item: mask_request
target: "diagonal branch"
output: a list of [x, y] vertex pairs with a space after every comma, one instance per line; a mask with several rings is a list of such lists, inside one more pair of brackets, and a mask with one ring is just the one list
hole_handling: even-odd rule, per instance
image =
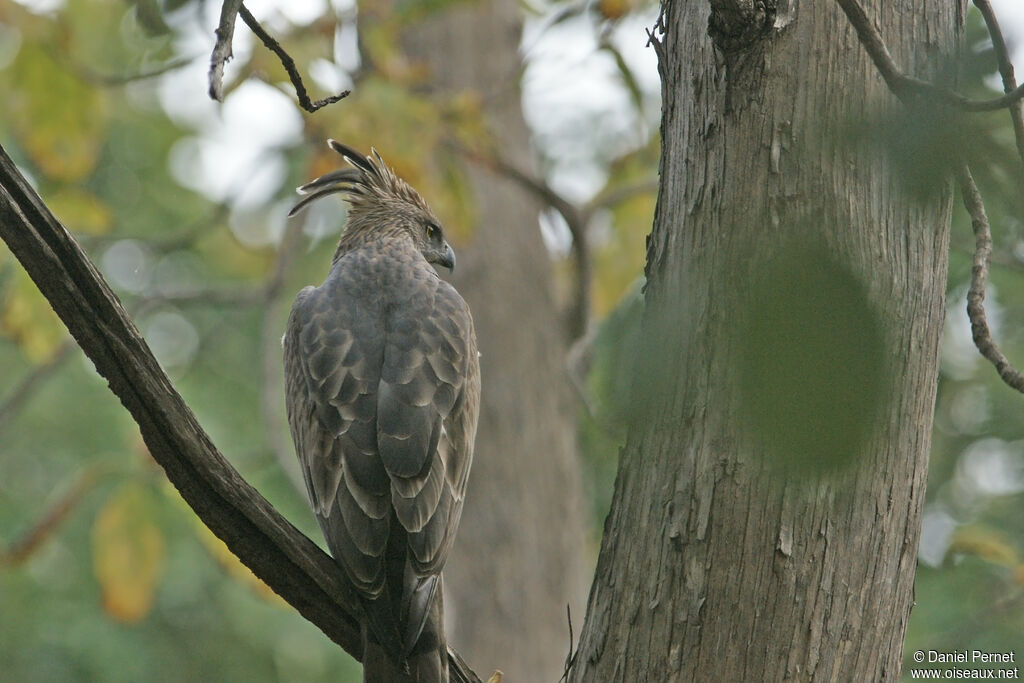
[[70, 66], [82, 80], [94, 83], [102, 87], [119, 87], [145, 80], [153, 79], [188, 65], [193, 61], [196, 57], [180, 57], [152, 67], [133, 73], [118, 74], [97, 72], [87, 65], [74, 63], [69, 58]]
[[241, 5], [238, 13], [246, 24], [263, 43], [269, 49], [277, 55], [296, 90], [296, 94], [300, 104], [305, 111], [312, 113], [323, 107], [341, 100], [349, 95], [351, 91], [345, 90], [338, 94], [314, 101], [311, 101], [293, 59], [274, 38], [267, 33], [245, 6]]
[[[361, 659], [360, 608], [356, 596], [335, 562], [285, 519], [237, 473], [210, 440], [158, 364], [121, 305], [87, 256], [45, 205], [0, 146], [0, 236], [5, 241], [140, 428], [149, 451], [196, 514], [263, 581], [357, 660]], [[479, 681], [453, 651], [448, 650], [453, 681]]]
[[223, 101], [223, 75], [225, 63], [232, 58], [232, 41], [236, 17], [240, 16], [246, 24], [268, 49], [277, 55], [295, 89], [301, 107], [306, 111], [312, 113], [323, 107], [341, 100], [350, 94], [349, 90], [315, 101], [311, 100], [293, 59], [275, 39], [268, 34], [240, 0], [225, 0], [222, 6], [219, 26], [215, 32], [217, 39], [211, 58], [209, 96], [219, 101]]
[[100, 481], [99, 468], [93, 467], [79, 471], [74, 482], [40, 518], [6, 548], [0, 547], [0, 566], [19, 566], [32, 556], [56, 530], [78, 505], [82, 499]]
[[572, 237], [572, 251], [576, 269], [575, 290], [572, 304], [568, 314], [568, 330], [570, 338], [574, 340], [583, 336], [588, 326], [591, 301], [592, 266], [587, 228], [590, 218], [588, 211], [582, 211], [555, 191], [546, 181], [525, 172], [500, 157], [495, 153], [484, 155], [452, 141], [451, 146], [460, 154], [470, 161], [479, 164], [508, 178], [558, 212], [564, 219]]
[[29, 399], [37, 388], [62, 365], [76, 347], [70, 339], [66, 339], [52, 354], [48, 359], [31, 369], [0, 402], [0, 428], [8, 420], [12, 418]]

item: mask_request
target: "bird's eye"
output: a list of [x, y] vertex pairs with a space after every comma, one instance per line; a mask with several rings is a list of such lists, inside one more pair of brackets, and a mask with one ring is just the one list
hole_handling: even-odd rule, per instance
[[425, 228], [427, 239], [434, 240], [438, 238], [440, 234], [440, 229], [437, 225], [432, 223], [428, 223]]

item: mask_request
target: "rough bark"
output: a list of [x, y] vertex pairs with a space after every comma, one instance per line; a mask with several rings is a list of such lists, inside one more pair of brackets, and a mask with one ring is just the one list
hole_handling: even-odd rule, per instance
[[[758, 3], [769, 15], [728, 11], [733, 2], [668, 2], [659, 54], [663, 85], [661, 188], [648, 254], [645, 335], [658, 337], [646, 354], [655, 374], [640, 373], [639, 384], [658, 376], [669, 380], [636, 388], [644, 409], [629, 430], [572, 681], [834, 680], [897, 680], [904, 633], [909, 615], [924, 493], [944, 306], [950, 203], [946, 189], [921, 202], [912, 201], [876, 149], [835, 145], [835, 132], [845, 121], [867, 119], [873, 103], [893, 101], [836, 4], [798, 1]], [[755, 441], [740, 432], [734, 369], [745, 340], [736, 338], [735, 314], [748, 300], [751, 275], [789, 241], [788, 227], [812, 222], [828, 253], [843, 261], [862, 281], [885, 330], [888, 377], [884, 407], [852, 469], [804, 479], [773, 475]], [[953, 53], [965, 6], [938, 0], [896, 3], [867, 3], [898, 61], [909, 73], [928, 78], [936, 56]], [[792, 344], [800, 344], [803, 330], [794, 330]], [[746, 18], [758, 27], [731, 25]]]
[[[449, 639], [479, 672], [501, 669], [512, 681], [554, 681], [561, 673], [569, 647], [566, 604], [579, 621], [590, 571], [584, 557], [585, 526], [575, 435], [575, 414], [565, 362], [564, 325], [553, 298], [551, 265], [538, 228], [539, 205], [515, 184], [476, 165], [467, 165], [478, 217], [468, 244], [456, 245], [460, 262], [452, 281], [471, 305], [481, 354], [482, 402], [475, 455], [460, 531], [445, 570]], [[419, 24], [402, 38], [407, 54], [428, 68], [427, 86], [434, 97], [444, 101], [465, 90], [480, 93], [489, 125], [499, 136], [502, 157], [519, 168], [530, 168], [529, 137], [521, 111], [518, 49], [521, 27], [517, 3], [504, 0], [456, 4]]]

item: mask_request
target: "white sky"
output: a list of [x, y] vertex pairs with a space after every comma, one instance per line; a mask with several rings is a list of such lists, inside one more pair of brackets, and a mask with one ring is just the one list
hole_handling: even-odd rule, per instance
[[1021, 72], [1021, 65], [1024, 65], [1024, 0], [990, 0], [999, 22], [1005, 38], [1013, 53], [1013, 61], [1015, 65], [1019, 82], [1024, 76]]

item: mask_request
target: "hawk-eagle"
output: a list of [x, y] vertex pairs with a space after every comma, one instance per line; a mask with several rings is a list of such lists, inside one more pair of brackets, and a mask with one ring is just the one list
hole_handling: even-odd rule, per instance
[[333, 555], [360, 595], [364, 608], [364, 681], [448, 681], [440, 575], [459, 523], [473, 451], [480, 395], [478, 352], [470, 310], [455, 288], [438, 276], [435, 266], [454, 268], [455, 256], [436, 217], [418, 193], [390, 169], [375, 150], [367, 157], [333, 140], [328, 143], [351, 167], [331, 172], [298, 189], [304, 196], [291, 213], [324, 196], [341, 192], [349, 203], [347, 222], [323, 285], [302, 289], [292, 308], [283, 342], [288, 419], [312, 507]]

